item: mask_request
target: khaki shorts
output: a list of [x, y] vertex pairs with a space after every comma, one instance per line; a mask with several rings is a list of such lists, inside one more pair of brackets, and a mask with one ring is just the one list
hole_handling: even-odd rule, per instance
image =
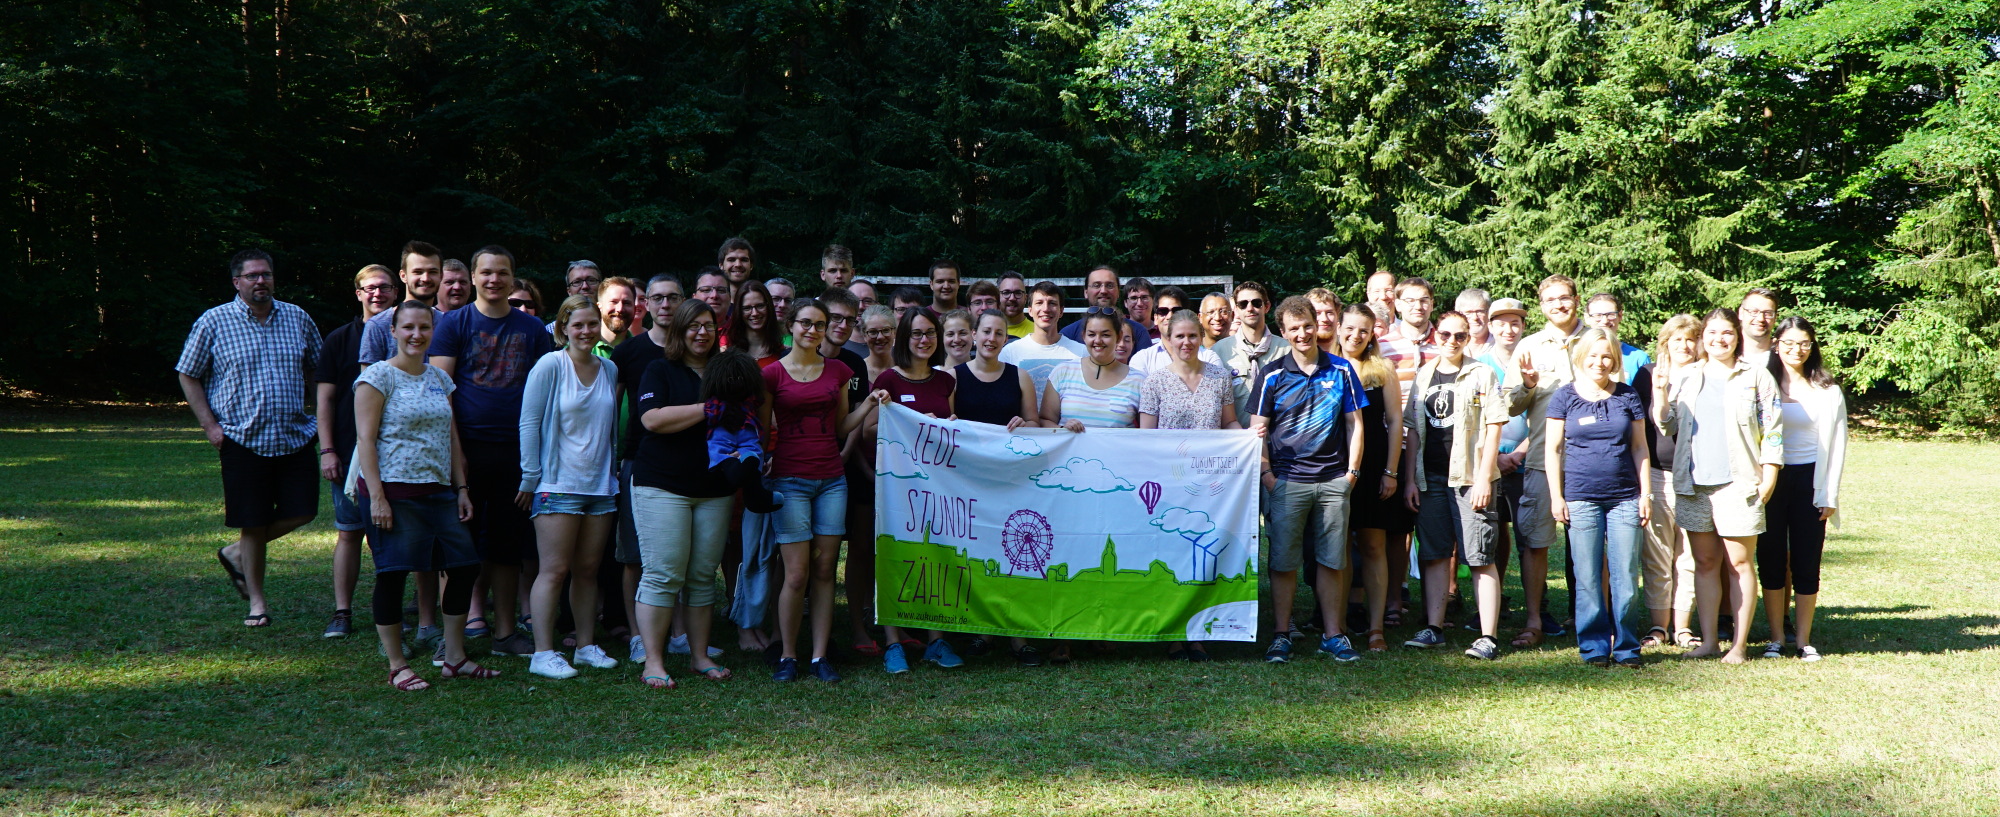
[[1764, 508], [1754, 487], [1731, 484], [1715, 486], [1696, 486], [1694, 494], [1678, 494], [1675, 511], [1676, 519], [1680, 526], [1691, 533], [1714, 533], [1725, 538], [1738, 538], [1759, 535], [1765, 531]]

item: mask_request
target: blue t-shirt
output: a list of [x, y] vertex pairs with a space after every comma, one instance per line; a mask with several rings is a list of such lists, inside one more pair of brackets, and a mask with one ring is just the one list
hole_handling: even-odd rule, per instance
[[1290, 482], [1328, 482], [1350, 471], [1346, 414], [1367, 407], [1368, 401], [1357, 373], [1347, 360], [1320, 352], [1315, 370], [1310, 374], [1303, 373], [1291, 352], [1261, 369], [1250, 403], [1254, 415], [1265, 417], [1269, 428], [1266, 436], [1274, 477]]
[[1636, 469], [1632, 456], [1631, 423], [1644, 420], [1645, 415], [1637, 392], [1630, 384], [1614, 384], [1610, 396], [1595, 402], [1581, 398], [1573, 384], [1563, 384], [1552, 396], [1545, 416], [1550, 420], [1564, 420], [1563, 489], [1566, 500], [1613, 502], [1637, 499], [1640, 493]]
[[535, 362], [549, 350], [549, 336], [538, 319], [512, 307], [501, 319], [487, 318], [473, 304], [451, 311], [439, 320], [428, 351], [431, 357], [455, 357], [453, 411], [463, 438], [497, 442], [517, 442], [524, 385]]
[[[1144, 326], [1129, 318], [1124, 319], [1133, 333], [1134, 341], [1133, 354], [1152, 346], [1154, 342], [1149, 331]], [[1082, 334], [1085, 320], [1078, 320], [1058, 330], [1060, 335], [1078, 343], [1083, 343]]]

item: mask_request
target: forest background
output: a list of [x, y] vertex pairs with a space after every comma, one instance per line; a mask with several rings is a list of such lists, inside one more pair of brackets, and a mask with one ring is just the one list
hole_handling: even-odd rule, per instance
[[481, 243], [500, 242], [552, 293], [568, 259], [592, 258], [612, 274], [691, 273], [731, 234], [756, 242], [761, 271], [816, 285], [817, 251], [831, 241], [855, 248], [863, 275], [918, 275], [933, 258], [955, 258], [971, 276], [1071, 277], [1100, 262], [1134, 275], [1231, 274], [1293, 291], [1324, 284], [1353, 300], [1376, 268], [1525, 299], [1540, 276], [1560, 272], [1628, 299], [1627, 341], [1646, 343], [1665, 315], [1733, 303], [1750, 286], [1770, 286], [1821, 326], [1829, 358], [1878, 411], [1934, 425], [1991, 425], [2000, 413], [2000, 1], [1926, 0], [1611, 2], [1607, 0], [923, 0], [67, 0], [25, 0], [0, 7], [0, 289], [12, 297], [0, 330], [0, 387], [86, 396], [171, 394], [170, 366], [195, 315], [229, 297], [224, 260], [238, 247], [262, 245], [278, 256], [279, 293], [331, 328], [354, 312], [349, 276], [418, 237], [461, 257]]

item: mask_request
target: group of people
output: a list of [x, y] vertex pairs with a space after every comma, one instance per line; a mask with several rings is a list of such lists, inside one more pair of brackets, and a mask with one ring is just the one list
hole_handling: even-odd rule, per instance
[[[468, 656], [467, 639], [491, 638], [491, 654], [529, 657], [528, 672], [555, 680], [619, 664], [599, 639], [620, 645], [650, 686], [673, 687], [666, 656], [686, 654], [692, 672], [719, 682], [732, 676], [712, 642], [714, 606], [724, 604], [741, 649], [770, 654], [774, 680], [840, 680], [830, 660], [843, 546], [851, 648], [895, 674], [1005, 648], [1024, 666], [1075, 660], [1067, 640], [1050, 644], [874, 626], [874, 434], [881, 405], [1010, 428], [1252, 429], [1262, 440], [1262, 501], [1273, 632], [1264, 659], [1285, 663], [1304, 634], [1292, 603], [1309, 562], [1318, 652], [1344, 662], [1389, 649], [1387, 631], [1421, 615], [1404, 647], [1428, 650], [1448, 642], [1461, 565], [1472, 579], [1471, 658], [1499, 657], [1505, 565], [1515, 553], [1526, 599], [1515, 649], [1574, 631], [1582, 661], [1635, 668], [1645, 647], [1675, 644], [1689, 656], [1745, 661], [1759, 586], [1771, 635], [1762, 655], [1819, 659], [1811, 631], [1826, 524], [1837, 518], [1847, 408], [1805, 317], [1779, 317], [1776, 293], [1753, 289], [1736, 308], [1670, 318], [1645, 350], [1622, 341], [1620, 299], [1551, 275], [1535, 291], [1543, 328], [1529, 335], [1526, 305], [1466, 288], [1445, 311], [1429, 281], [1376, 272], [1356, 305], [1323, 288], [1283, 299], [1251, 280], [1199, 297], [1098, 266], [1086, 272], [1083, 315], [1066, 326], [1063, 289], [1010, 272], [964, 286], [956, 263], [932, 264], [929, 290], [904, 286], [880, 296], [843, 246], [825, 249], [816, 297], [783, 278], [759, 278], [751, 243], [732, 237], [694, 277], [608, 278], [589, 260], [568, 265], [565, 298], [549, 309], [502, 246], [480, 247], [466, 265], [417, 240], [402, 248], [399, 270], [371, 264], [353, 277], [361, 315], [322, 337], [302, 309], [275, 299], [271, 256], [247, 249], [229, 262], [237, 298], [198, 318], [176, 367], [190, 406], [220, 457], [232, 543], [215, 553], [259, 628], [272, 623], [264, 591], [265, 546], [316, 516], [320, 481], [330, 483], [336, 531], [330, 637], [348, 636], [364, 537], [376, 567], [371, 610], [393, 687], [418, 691], [429, 684], [410, 664], [413, 640], [447, 679], [497, 677]], [[1572, 621], [1546, 603], [1551, 548], [1564, 555]], [[1202, 642], [1172, 644], [1170, 658], [1208, 660]]]

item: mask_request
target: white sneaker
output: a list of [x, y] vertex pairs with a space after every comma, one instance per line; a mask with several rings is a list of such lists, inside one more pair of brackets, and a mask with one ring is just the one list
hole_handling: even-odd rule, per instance
[[1820, 652], [1814, 646], [1805, 646], [1800, 649], [1801, 655], [1801, 660], [1807, 662], [1815, 662], [1820, 661], [1822, 657]]
[[[671, 638], [668, 645], [668, 653], [674, 655], [691, 655], [691, 646], [685, 633]], [[707, 650], [709, 658], [721, 658], [726, 652], [722, 649], [711, 645]]]
[[529, 671], [533, 674], [557, 680], [572, 678], [579, 673], [556, 650], [533, 653], [530, 662]]
[[607, 655], [601, 647], [595, 644], [591, 644], [576, 649], [573, 654], [572, 662], [577, 665], [600, 669], [606, 669], [615, 668], [619, 662], [615, 659]]
[[646, 659], [646, 653], [643, 640], [640, 636], [635, 635], [630, 638], [628, 649], [628, 660], [635, 663], [643, 663]]

